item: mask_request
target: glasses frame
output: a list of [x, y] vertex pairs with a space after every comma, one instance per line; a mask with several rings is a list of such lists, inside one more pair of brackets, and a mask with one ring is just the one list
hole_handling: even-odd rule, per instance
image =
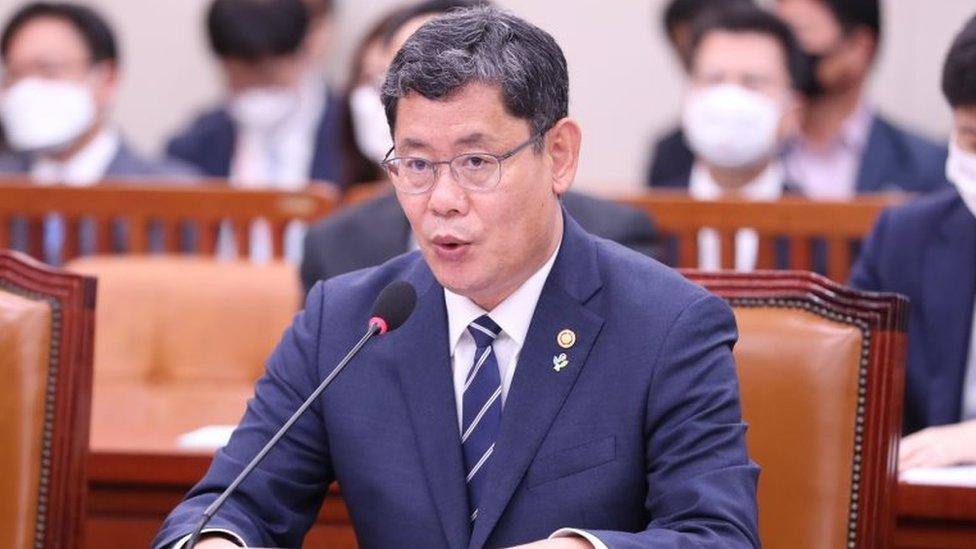
[[[393, 185], [401, 192], [412, 195], [418, 195], [426, 193], [433, 189], [438, 179], [439, 166], [447, 165], [453, 178], [458, 185], [467, 190], [478, 192], [483, 192], [496, 189], [501, 180], [503, 171], [502, 166], [504, 161], [516, 155], [530, 145], [539, 141], [545, 135], [541, 133], [534, 135], [527, 140], [508, 151], [501, 154], [485, 152], [471, 152], [459, 154], [449, 160], [435, 161], [420, 157], [410, 156], [384, 158], [380, 165], [388, 174]], [[498, 173], [494, 183], [486, 187], [472, 187], [467, 185], [462, 181], [453, 165], [457, 159], [469, 156], [486, 156], [494, 158], [498, 163]], [[416, 189], [406, 189], [397, 184], [397, 178], [391, 171], [391, 164], [411, 159], [424, 161], [431, 165], [431, 175], [429, 183], [424, 187]], [[386, 156], [387, 157], [394, 152], [395, 147], [391, 147]]]

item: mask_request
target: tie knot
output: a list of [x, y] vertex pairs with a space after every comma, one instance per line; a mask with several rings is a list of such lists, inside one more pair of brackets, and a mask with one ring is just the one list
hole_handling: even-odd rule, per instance
[[477, 347], [482, 348], [489, 346], [497, 338], [501, 331], [500, 327], [486, 314], [473, 321], [468, 327], [468, 330], [474, 339]]

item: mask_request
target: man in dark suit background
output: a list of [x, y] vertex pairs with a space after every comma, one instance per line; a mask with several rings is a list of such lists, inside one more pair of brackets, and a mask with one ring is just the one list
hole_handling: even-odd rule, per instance
[[[335, 214], [312, 226], [306, 236], [300, 271], [304, 290], [308, 292], [316, 282], [360, 269], [377, 265], [412, 249], [414, 243], [411, 236], [409, 223], [394, 195], [384, 195]], [[595, 235], [612, 240], [647, 256], [656, 257], [660, 250], [653, 223], [647, 215], [636, 209], [605, 200], [570, 191], [561, 196], [561, 201], [568, 214], [586, 230]]]
[[[308, 7], [300, 0], [214, 0], [207, 15], [207, 28], [211, 49], [218, 58], [227, 90], [225, 103], [201, 115], [167, 144], [167, 154], [194, 165], [205, 175], [229, 179], [237, 187], [303, 188], [310, 180], [327, 181], [342, 185], [340, 100], [328, 87], [315, 64], [321, 57], [306, 40], [320, 41], [319, 32], [309, 36], [308, 29], [323, 27], [322, 21], [310, 21]], [[317, 17], [331, 17], [331, 11], [319, 7]]]
[[973, 336], [976, 289], [976, 20], [974, 16], [954, 40], [944, 64], [942, 87], [953, 113], [953, 132], [946, 172], [954, 187], [882, 213], [852, 273], [851, 284], [862, 289], [902, 293], [911, 299], [904, 415], [904, 437], [900, 450], [900, 469], [976, 462], [976, 340]]
[[215, 457], [209, 472], [165, 522], [154, 546], [169, 547], [186, 537], [202, 511], [362, 333], [375, 295], [392, 280], [407, 280], [417, 291], [417, 306], [402, 327], [370, 344], [269, 454], [215, 516], [201, 549], [239, 544], [297, 546], [313, 520], [331, 481], [339, 481], [361, 547], [504, 547], [523, 544], [538, 548], [675, 547], [757, 547], [756, 468], [747, 457], [732, 348], [736, 335], [734, 317], [725, 302], [653, 260], [585, 232], [559, 204], [577, 171], [582, 131], [568, 115], [568, 72], [562, 51], [550, 35], [520, 19], [489, 8], [473, 8], [433, 19], [414, 33], [394, 59], [382, 93], [396, 148], [385, 164], [420, 251], [404, 255], [382, 265], [315, 284], [306, 305], [273, 354], [239, 428]]
[[[879, 0], [777, 0], [777, 12], [793, 29], [808, 58], [811, 73], [810, 84], [805, 91], [806, 105], [800, 136], [786, 147], [783, 156], [788, 178], [804, 195], [817, 199], [844, 199], [858, 194], [896, 190], [911, 192], [926, 192], [944, 187], [945, 147], [902, 128], [876, 112], [866, 95], [865, 89], [881, 38], [881, 8]], [[668, 181], [686, 179], [691, 171], [692, 157], [682, 136], [671, 135], [656, 146], [647, 184], [655, 188]]]
[[0, 174], [23, 174], [40, 183], [63, 183], [82, 186], [94, 184], [106, 178], [169, 178], [190, 176], [194, 171], [186, 165], [151, 161], [135, 154], [110, 119], [121, 76], [120, 55], [114, 33], [104, 18], [88, 7], [67, 3], [36, 2], [25, 5], [15, 12], [6, 23], [0, 39], [0, 57], [3, 63], [0, 114], [10, 151], [0, 150]]
[[[671, 0], [662, 12], [662, 24], [669, 43], [684, 70], [688, 72], [690, 65], [691, 35], [695, 20], [707, 13], [739, 4], [744, 5], [754, 5], [752, 0]], [[656, 139], [649, 158], [646, 182], [647, 186], [659, 186], [660, 182], [687, 181], [694, 160], [694, 156], [687, 142], [682, 127], [679, 125]]]

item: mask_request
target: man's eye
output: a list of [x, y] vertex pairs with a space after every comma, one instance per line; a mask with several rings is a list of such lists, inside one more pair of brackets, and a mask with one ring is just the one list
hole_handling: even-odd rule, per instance
[[493, 161], [493, 159], [489, 157], [480, 155], [469, 155], [463, 158], [462, 168], [469, 170], [476, 170], [488, 167]]
[[406, 169], [411, 171], [418, 172], [422, 172], [428, 170], [430, 166], [430, 162], [423, 159], [415, 158], [408, 158], [404, 160], [404, 165]]

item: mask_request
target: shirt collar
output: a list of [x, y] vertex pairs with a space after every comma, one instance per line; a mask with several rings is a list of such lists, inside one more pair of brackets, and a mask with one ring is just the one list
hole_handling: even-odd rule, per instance
[[[561, 243], [543, 266], [538, 270], [514, 292], [490, 312], [491, 319], [501, 328], [502, 332], [515, 341], [519, 348], [523, 344], [540, 295], [560, 249]], [[461, 337], [465, 334], [470, 323], [488, 312], [469, 299], [444, 288], [445, 302], [449, 328], [449, 340], [452, 357]]]
[[[783, 193], [785, 175], [782, 166], [779, 162], [771, 162], [769, 166], [754, 179], [738, 189], [736, 195], [744, 199], [753, 201], [775, 200], [781, 197]], [[716, 200], [731, 194], [724, 189], [713, 179], [705, 166], [700, 163], [694, 163], [689, 183], [689, 192], [692, 197], [699, 200]]]
[[33, 180], [42, 184], [62, 183], [74, 186], [85, 186], [94, 184], [105, 178], [109, 166], [117, 155], [121, 145], [121, 138], [116, 130], [106, 127], [99, 131], [90, 142], [64, 162], [60, 162], [47, 157], [39, 156], [31, 167], [31, 175]]

